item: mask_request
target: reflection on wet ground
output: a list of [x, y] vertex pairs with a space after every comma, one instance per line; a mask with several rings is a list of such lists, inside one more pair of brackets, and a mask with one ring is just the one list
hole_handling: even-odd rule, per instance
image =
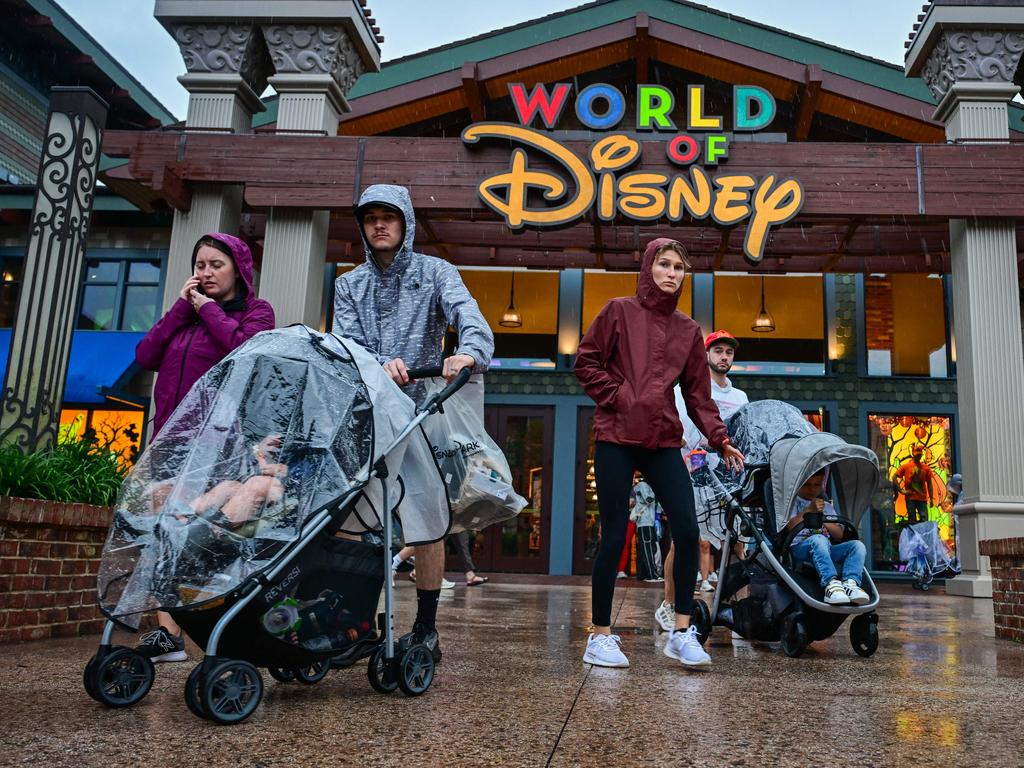
[[[990, 602], [892, 588], [882, 595], [879, 652], [866, 660], [851, 650], [845, 628], [798, 659], [786, 658], [777, 647], [732, 639], [719, 629], [711, 637], [712, 670], [690, 674], [661, 653], [665, 637], [654, 632], [653, 612], [661, 595], [657, 589], [620, 589], [616, 596], [616, 626], [632, 665], [629, 670], [588, 669], [581, 660], [589, 619], [589, 589], [579, 585], [505, 583], [499, 574], [487, 586], [445, 593], [439, 613], [444, 659], [432, 688], [419, 699], [373, 693], [362, 666], [332, 673], [316, 686], [277, 683], [265, 675], [266, 693], [260, 709], [242, 725], [221, 728], [198, 720], [184, 708], [183, 682], [199, 656], [194, 646], [190, 663], [160, 665], [150, 696], [131, 709], [110, 711], [93, 702], [81, 688], [81, 670], [96, 646], [96, 637], [0, 647], [0, 757], [3, 765], [87, 766], [138, 763], [267, 766], [321, 765], [340, 766], [572, 766], [695, 765], [1021, 766], [1024, 762], [1024, 647], [994, 638]], [[409, 626], [414, 608], [414, 590], [405, 582], [398, 588], [398, 627]]]

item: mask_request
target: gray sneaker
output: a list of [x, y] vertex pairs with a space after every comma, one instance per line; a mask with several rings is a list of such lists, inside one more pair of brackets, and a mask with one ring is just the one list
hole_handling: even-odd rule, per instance
[[158, 629], [142, 635], [140, 639], [140, 644], [136, 646], [135, 651], [148, 658], [154, 663], [167, 662], [180, 662], [188, 660], [182, 635], [175, 636], [162, 627]]
[[711, 658], [701, 645], [697, 634], [696, 627], [691, 625], [687, 630], [675, 630], [670, 636], [664, 647], [664, 654], [670, 658], [676, 659], [689, 668], [706, 667], [711, 665]]

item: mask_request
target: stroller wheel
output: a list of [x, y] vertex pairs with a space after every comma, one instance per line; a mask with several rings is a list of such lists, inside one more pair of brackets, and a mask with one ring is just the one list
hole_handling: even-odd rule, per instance
[[296, 678], [294, 670], [275, 667], [268, 667], [267, 670], [271, 677], [278, 682], [285, 683], [294, 682]]
[[878, 647], [879, 639], [877, 624], [878, 618], [876, 613], [857, 615], [851, 623], [850, 632], [850, 638], [853, 649], [857, 654], [863, 657], [869, 657], [875, 653]]
[[411, 646], [402, 657], [400, 663], [400, 672], [398, 682], [403, 692], [408, 696], [417, 696], [427, 692], [434, 678], [435, 664], [431, 651], [425, 644], [420, 643]]
[[92, 656], [83, 671], [83, 686], [90, 697], [99, 702], [103, 701], [99, 697], [97, 686], [97, 669], [99, 662], [98, 654]]
[[386, 694], [394, 692], [398, 686], [398, 682], [394, 677], [392, 666], [385, 657], [385, 650], [382, 645], [371, 657], [367, 669], [369, 682], [372, 688], [379, 693]]
[[783, 618], [780, 632], [783, 652], [790, 657], [799, 657], [806, 649], [809, 642], [807, 629], [802, 614], [788, 614]]
[[204, 708], [201, 690], [201, 685], [203, 678], [204, 668], [204, 664], [200, 663], [191, 671], [187, 679], [184, 690], [184, 695], [186, 704], [190, 712], [201, 719], [209, 719], [209, 715]]
[[302, 667], [295, 669], [293, 673], [295, 679], [302, 683], [310, 685], [318, 683], [326, 676], [330, 669], [330, 659], [324, 659]]
[[699, 599], [694, 599], [693, 608], [691, 614], [691, 625], [696, 627], [699, 640], [702, 645], [707, 641], [712, 629], [710, 610], [705, 602]]
[[263, 692], [263, 682], [258, 670], [250, 663], [238, 660], [219, 662], [206, 672], [204, 681], [199, 690], [203, 708], [211, 720], [219, 724], [234, 724], [242, 721], [252, 714], [259, 705]]
[[155, 676], [155, 670], [151, 661], [134, 650], [122, 647], [115, 647], [101, 659], [94, 657], [87, 666], [85, 674], [91, 679], [86, 684], [86, 689], [95, 699], [111, 708], [121, 708], [131, 706], [144, 698], [149, 691]]

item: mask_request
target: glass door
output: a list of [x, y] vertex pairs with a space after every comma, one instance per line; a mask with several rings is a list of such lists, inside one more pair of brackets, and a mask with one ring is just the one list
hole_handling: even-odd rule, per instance
[[[495, 571], [545, 573], [549, 571], [549, 543], [554, 412], [552, 407], [510, 406], [487, 406], [485, 410], [485, 424], [488, 432], [505, 454], [511, 468], [513, 488], [529, 502], [517, 517], [471, 535], [471, 550], [474, 563], [480, 572]], [[462, 566], [451, 545], [445, 568], [458, 572]]]

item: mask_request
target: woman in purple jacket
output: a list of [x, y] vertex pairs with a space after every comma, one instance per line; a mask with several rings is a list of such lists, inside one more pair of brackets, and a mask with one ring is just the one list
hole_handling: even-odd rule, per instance
[[[136, 360], [141, 367], [158, 373], [153, 399], [154, 407], [153, 435], [157, 435], [193, 384], [214, 365], [259, 332], [275, 328], [275, 318], [272, 306], [266, 301], [256, 297], [252, 288], [253, 260], [249, 247], [237, 237], [220, 233], [211, 233], [199, 239], [192, 253], [193, 274], [182, 286], [180, 297], [139, 343], [136, 349]], [[186, 659], [180, 629], [168, 614], [159, 612], [159, 629], [144, 636], [138, 651], [155, 661], [182, 661]]]

